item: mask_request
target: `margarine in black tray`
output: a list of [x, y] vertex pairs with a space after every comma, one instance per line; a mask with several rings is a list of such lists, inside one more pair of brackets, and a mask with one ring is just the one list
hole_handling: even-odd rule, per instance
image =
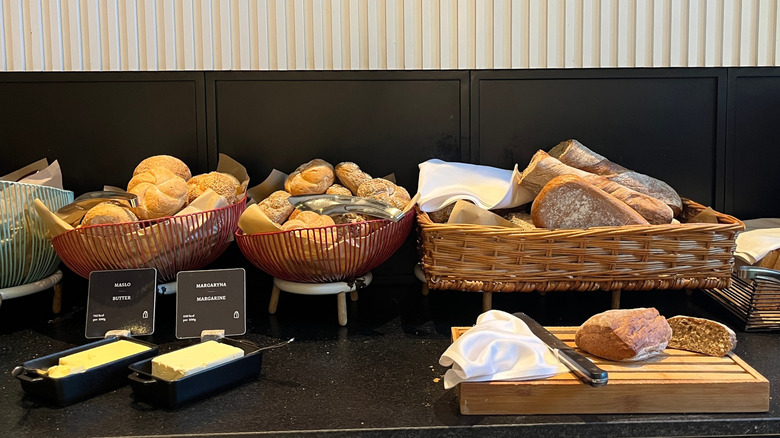
[[105, 339], [28, 361], [14, 369], [12, 373], [20, 382], [25, 393], [43, 402], [58, 405], [70, 404], [127, 385], [128, 366], [133, 363], [157, 355], [159, 351], [156, 345], [128, 337], [120, 336]]
[[173, 409], [211, 394], [222, 391], [247, 381], [256, 379], [260, 373], [263, 350], [271, 347], [262, 348], [251, 342], [226, 338], [215, 340], [209, 340], [152, 358], [148, 358], [131, 365], [130, 383], [135, 397], [150, 404]]

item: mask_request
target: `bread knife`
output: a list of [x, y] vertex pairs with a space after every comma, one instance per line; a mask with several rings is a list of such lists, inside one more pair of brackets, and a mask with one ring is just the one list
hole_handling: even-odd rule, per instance
[[608, 373], [595, 365], [590, 360], [562, 341], [556, 336], [550, 332], [532, 318], [522, 312], [513, 313], [528, 326], [532, 333], [548, 346], [558, 359], [566, 365], [581, 381], [595, 387], [605, 386], [608, 382]]

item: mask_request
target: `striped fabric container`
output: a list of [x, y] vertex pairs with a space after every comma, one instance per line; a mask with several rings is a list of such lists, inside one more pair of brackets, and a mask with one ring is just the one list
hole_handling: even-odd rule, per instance
[[34, 282], [47, 277], [54, 273], [60, 261], [52, 246], [51, 241], [47, 238], [45, 226], [34, 209], [33, 202], [36, 198], [41, 200], [50, 210], [54, 211], [73, 201], [73, 192], [45, 186], [5, 181], [0, 181], [0, 288], [14, 287]]

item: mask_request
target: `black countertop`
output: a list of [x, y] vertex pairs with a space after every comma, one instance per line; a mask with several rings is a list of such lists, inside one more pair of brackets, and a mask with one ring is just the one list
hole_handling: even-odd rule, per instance
[[[445, 370], [437, 361], [450, 342], [450, 327], [473, 325], [482, 308], [481, 294], [452, 291], [433, 291], [425, 297], [413, 277], [379, 278], [361, 292], [358, 302], [348, 301], [348, 326], [338, 326], [335, 296], [307, 296], [282, 293], [276, 315], [267, 314], [271, 279], [248, 271], [248, 330], [244, 338], [265, 346], [295, 337], [295, 342], [285, 347], [265, 352], [260, 379], [175, 410], [158, 409], [133, 399], [129, 386], [65, 407], [45, 406], [27, 397], [11, 373], [13, 367], [33, 358], [57, 352], [89, 342], [84, 337], [86, 282], [66, 272], [63, 310], [58, 316], [51, 313], [52, 290], [4, 302], [0, 308], [0, 435], [18, 437], [87, 436], [252, 436], [256, 435], [379, 436], [527, 436], [542, 437], [573, 436], [728, 436], [780, 434], [780, 405], [778, 397], [780, 334], [738, 332], [736, 353], [771, 382], [770, 412], [733, 414], [461, 416], [455, 390], [444, 390], [441, 378]], [[535, 293], [494, 294], [493, 307], [510, 312], [524, 311], [546, 325], [578, 325], [593, 314], [610, 308], [609, 292], [561, 292], [542, 295]], [[701, 291], [623, 292], [621, 308], [653, 306], [666, 316], [685, 314], [712, 318], [737, 327], [735, 318]], [[161, 296], [158, 301], [156, 334], [144, 339], [159, 345], [162, 353], [191, 343], [174, 337], [175, 296]]]

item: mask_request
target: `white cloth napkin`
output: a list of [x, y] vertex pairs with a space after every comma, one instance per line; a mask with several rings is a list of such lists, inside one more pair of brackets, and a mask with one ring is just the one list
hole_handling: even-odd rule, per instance
[[437, 159], [432, 159], [419, 164], [418, 192], [420, 196], [418, 203], [421, 209], [426, 212], [430, 212], [438, 210], [461, 199], [469, 200], [485, 209], [509, 208], [519, 206], [532, 201], [534, 197], [533, 193], [515, 183], [515, 174], [519, 173], [516, 165], [514, 170], [499, 169], [494, 167], [464, 163], [447, 162]]
[[780, 219], [776, 218], [764, 218], [743, 221], [747, 229], [736, 236], [736, 243], [735, 256], [742, 259], [750, 264], [754, 264], [763, 258], [771, 251], [780, 248]]
[[490, 310], [480, 315], [475, 326], [461, 336], [444, 352], [439, 361], [442, 366], [453, 366], [444, 374], [444, 386], [446, 390], [464, 381], [521, 380], [530, 380], [550, 377], [559, 373], [567, 372], [568, 368], [562, 364], [542, 341], [534, 335], [523, 321], [508, 313], [496, 310]]

